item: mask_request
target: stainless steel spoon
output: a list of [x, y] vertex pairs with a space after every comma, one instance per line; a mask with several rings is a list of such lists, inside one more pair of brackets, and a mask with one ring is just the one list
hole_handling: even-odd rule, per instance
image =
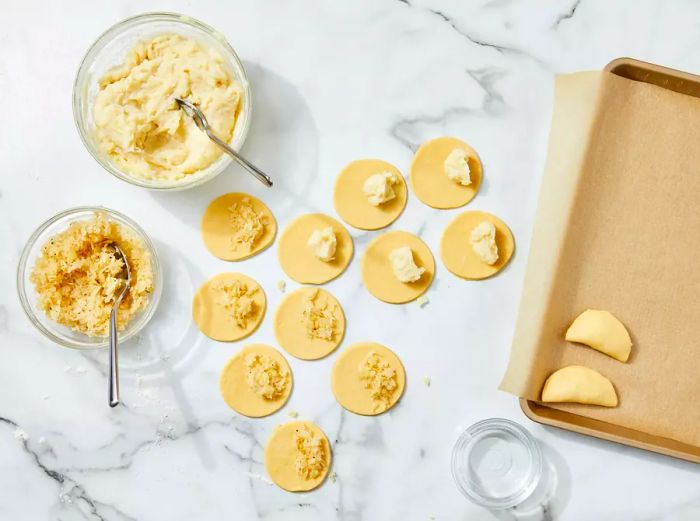
[[131, 273], [129, 265], [125, 255], [118, 245], [114, 241], [110, 241], [108, 245], [114, 249], [115, 258], [122, 261], [122, 270], [118, 277], [124, 280], [123, 287], [115, 299], [110, 316], [109, 366], [109, 377], [108, 398], [110, 407], [115, 407], [120, 403], [119, 382], [118, 351], [118, 341], [117, 320], [118, 310], [123, 298], [130, 289], [131, 279]]
[[188, 101], [180, 98], [174, 97], [179, 106], [188, 116], [192, 118], [199, 129], [206, 133], [211, 140], [266, 186], [271, 187], [273, 183], [270, 177], [240, 155], [212, 132], [206, 118], [200, 108]]

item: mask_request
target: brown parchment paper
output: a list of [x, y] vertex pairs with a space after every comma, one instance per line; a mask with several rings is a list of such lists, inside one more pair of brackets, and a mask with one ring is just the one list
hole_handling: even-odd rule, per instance
[[[547, 162], [542, 185], [523, 294], [509, 365], [501, 384], [502, 390], [536, 401], [547, 376], [560, 367], [577, 363], [596, 369], [613, 382], [621, 402], [616, 409], [572, 404], [552, 404], [548, 406], [664, 437], [700, 446], [700, 99], [604, 72], [563, 75], [556, 79], [554, 109]], [[589, 348], [564, 341], [564, 331], [578, 314], [588, 308], [611, 310], [629, 329], [634, 344], [629, 362], [621, 363]]]

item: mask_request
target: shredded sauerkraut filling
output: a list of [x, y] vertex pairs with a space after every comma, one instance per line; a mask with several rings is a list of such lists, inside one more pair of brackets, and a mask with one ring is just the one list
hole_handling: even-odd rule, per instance
[[117, 322], [119, 330], [123, 330], [131, 319], [145, 307], [153, 290], [153, 275], [151, 255], [135, 232], [111, 219], [104, 212], [96, 212], [92, 218], [72, 222], [67, 229], [51, 237], [44, 245], [30, 275], [38, 298], [38, 305], [49, 318], [60, 324], [92, 337], [108, 336], [110, 314], [115, 301], [123, 287], [124, 281], [122, 277], [123, 262], [115, 256], [115, 251], [111, 244], [113, 240], [125, 254], [131, 273], [131, 286], [119, 306]]

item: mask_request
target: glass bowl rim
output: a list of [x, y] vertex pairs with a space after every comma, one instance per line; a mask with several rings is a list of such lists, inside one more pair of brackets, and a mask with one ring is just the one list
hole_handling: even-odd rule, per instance
[[102, 159], [89, 139], [87, 125], [83, 118], [81, 109], [82, 87], [89, 64], [93, 63], [96, 56], [111, 40], [125, 30], [147, 22], [168, 21], [184, 24], [199, 30], [218, 41], [222, 45], [237, 68], [234, 72], [243, 89], [243, 100], [240, 113], [234, 130], [242, 116], [241, 128], [234, 135], [229, 145], [237, 151], [242, 147], [248, 135], [252, 118], [253, 102], [249, 79], [242, 61], [232, 46], [221, 32], [209, 25], [187, 15], [165, 11], [154, 11], [131, 16], [113, 24], [99, 35], [89, 47], [82, 58], [73, 82], [72, 99], [73, 120], [83, 144], [93, 158], [102, 168], [115, 177], [132, 185], [155, 191], [178, 191], [198, 186], [216, 177], [224, 171], [233, 161], [227, 154], [221, 154], [218, 167], [212, 168], [215, 163], [206, 168], [212, 169], [205, 174], [185, 182], [150, 182], [123, 172], [110, 162]]
[[[543, 457], [541, 449], [534, 437], [521, 425], [514, 421], [503, 418], [488, 418], [475, 423], [470, 426], [459, 436], [452, 450], [451, 463], [451, 470], [453, 478], [462, 494], [475, 503], [486, 508], [497, 509], [506, 509], [511, 508], [523, 502], [533, 493], [542, 477], [543, 467]], [[481, 494], [468, 486], [463, 478], [458, 475], [458, 458], [464, 451], [468, 443], [478, 435], [489, 431], [505, 431], [515, 436], [523, 445], [529, 453], [532, 465], [524, 483], [520, 490], [509, 496], [498, 498]]]
[[134, 220], [120, 212], [103, 206], [79, 206], [66, 209], [43, 221], [33, 232], [27, 240], [20, 255], [17, 267], [16, 279], [17, 291], [21, 306], [29, 321], [48, 339], [64, 347], [80, 350], [95, 350], [107, 348], [110, 339], [106, 337], [99, 342], [83, 342], [68, 340], [57, 335], [37, 319], [37, 312], [29, 301], [24, 279], [27, 272], [30, 252], [37, 243], [42, 234], [50, 227], [65, 217], [84, 212], [103, 212], [123, 221], [144, 241], [144, 245], [151, 255], [151, 259], [154, 281], [154, 290], [146, 307], [140, 312], [146, 314], [140, 318], [141, 322], [137, 328], [119, 336], [120, 342], [124, 342], [138, 334], [146, 326], [153, 316], [159, 304], [163, 286], [162, 267], [154, 244], [146, 232]]

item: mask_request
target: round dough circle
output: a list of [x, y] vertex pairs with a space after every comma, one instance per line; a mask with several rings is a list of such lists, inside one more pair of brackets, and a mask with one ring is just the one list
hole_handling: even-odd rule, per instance
[[[235, 261], [250, 257], [270, 246], [274, 240], [277, 228], [276, 220], [268, 207], [260, 200], [249, 194], [236, 192], [225, 194], [213, 200], [206, 209], [202, 218], [200, 230], [205, 245], [211, 253], [222, 260]], [[257, 239], [250, 249], [242, 244], [232, 243], [232, 228], [228, 209], [231, 205], [241, 202], [247, 198], [250, 205], [254, 211], [265, 219], [265, 225], [262, 236]]]
[[[399, 358], [389, 349], [378, 343], [367, 342], [352, 345], [342, 352], [334, 364], [331, 377], [331, 385], [334, 396], [342, 407], [354, 413], [362, 415], [378, 415], [392, 408], [400, 400], [405, 388], [405, 370]], [[397, 388], [387, 409], [378, 411], [369, 391], [365, 389], [358, 375], [358, 369], [370, 352], [375, 352], [383, 357], [396, 371]]]
[[[461, 207], [471, 201], [478, 191], [483, 175], [483, 167], [478, 155], [472, 147], [460, 140], [450, 137], [441, 137], [428, 141], [419, 147], [411, 163], [409, 176], [412, 189], [420, 201], [434, 208], [445, 209]], [[469, 157], [468, 161], [470, 169], [471, 184], [463, 186], [448, 178], [444, 171], [444, 162], [447, 157], [455, 148], [460, 148], [466, 151]]]
[[[346, 228], [339, 222], [326, 214], [315, 213], [300, 216], [288, 224], [281, 234], [278, 249], [278, 258], [282, 268], [288, 276], [299, 283], [308, 284], [322, 284], [339, 276], [347, 267], [352, 259], [354, 248], [352, 239]], [[318, 259], [307, 245], [307, 241], [314, 230], [331, 226], [333, 230], [337, 240], [335, 258], [328, 262]]]
[[[337, 299], [331, 293], [319, 288], [305, 287], [296, 290], [285, 297], [277, 309], [274, 321], [274, 330], [277, 341], [286, 352], [297, 358], [308, 360], [315, 360], [325, 357], [336, 349], [344, 337], [346, 324], [343, 310]], [[325, 302], [333, 311], [333, 315], [336, 320], [336, 326], [332, 340], [328, 340], [320, 338], [310, 338], [307, 334], [307, 329], [303, 320], [304, 300], [317, 291], [316, 301], [320, 304]]]
[[[192, 304], [192, 316], [195, 323], [202, 333], [215, 340], [222, 341], [232, 341], [239, 340], [248, 336], [256, 330], [262, 321], [266, 308], [266, 296], [261, 286], [254, 280], [239, 273], [230, 273], [226, 272], [215, 276], [206, 281], [195, 293]], [[219, 283], [230, 283], [237, 280], [246, 284], [249, 290], [254, 292], [252, 296], [254, 308], [245, 328], [239, 327], [231, 315], [224, 306], [219, 303], [220, 298], [215, 286]]]
[[[270, 415], [284, 406], [290, 395], [293, 385], [292, 373], [288, 363], [282, 354], [272, 347], [262, 344], [252, 344], [245, 347], [230, 359], [224, 368], [220, 376], [220, 392], [227, 405], [240, 414], [250, 417], [256, 418]], [[247, 383], [246, 357], [250, 354], [255, 354], [267, 356], [279, 365], [289, 376], [285, 389], [281, 396], [273, 400], [265, 399], [254, 392]]]
[[[407, 199], [407, 188], [401, 172], [394, 166], [384, 161], [375, 159], [361, 159], [350, 163], [339, 173], [334, 190], [334, 205], [337, 212], [344, 221], [354, 227], [365, 230], [374, 230], [384, 228], [396, 220], [404, 210]], [[365, 180], [372, 175], [386, 171], [395, 173], [399, 181], [392, 187], [396, 195], [395, 198], [376, 206], [369, 203], [367, 197], [362, 190]]]
[[[395, 304], [408, 302], [417, 298], [425, 292], [432, 282], [435, 271], [435, 262], [429, 247], [418, 237], [410, 233], [402, 231], [390, 231], [375, 238], [368, 246], [363, 255], [361, 269], [364, 284], [371, 294], [382, 301]], [[389, 260], [389, 256], [392, 250], [404, 246], [411, 247], [416, 265], [426, 269], [418, 281], [407, 283], [399, 281], [395, 276]]]
[[[459, 277], [471, 280], [477, 280], [491, 277], [503, 268], [509, 261], [515, 249], [515, 242], [511, 231], [505, 223], [495, 216], [489, 213], [478, 211], [469, 211], [461, 214], [456, 217], [448, 224], [443, 233], [441, 240], [440, 255], [443, 263], [448, 270]], [[499, 257], [496, 263], [492, 265], [485, 263], [474, 253], [469, 240], [471, 232], [475, 227], [483, 221], [492, 222], [496, 229], [496, 241]]]
[[[318, 487], [326, 478], [332, 462], [332, 453], [328, 439], [322, 430], [313, 423], [304, 421], [295, 421], [278, 425], [273, 431], [267, 442], [264, 453], [264, 462], [268, 475], [275, 484], [285, 490], [292, 492], [300, 492], [312, 490]], [[305, 427], [317, 437], [321, 439], [327, 453], [327, 466], [319, 477], [311, 479], [306, 479], [298, 475], [295, 467], [296, 447], [296, 430], [301, 427]]]

